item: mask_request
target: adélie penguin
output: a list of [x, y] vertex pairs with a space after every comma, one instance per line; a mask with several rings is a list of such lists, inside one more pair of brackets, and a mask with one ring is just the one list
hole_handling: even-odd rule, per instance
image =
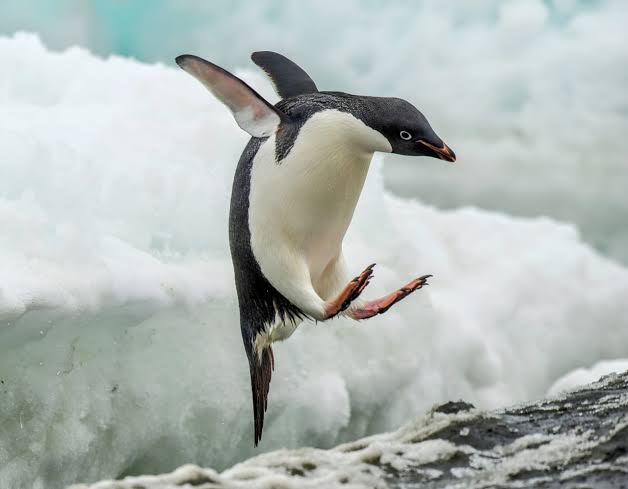
[[304, 318], [323, 322], [342, 314], [360, 321], [383, 313], [400, 300], [424, 286], [429, 275], [420, 276], [392, 293], [373, 301], [359, 298], [372, 279], [374, 265], [370, 265], [355, 277], [347, 267], [343, 254], [342, 242], [352, 218], [373, 154], [377, 151], [414, 156], [428, 156], [454, 162], [455, 154], [436, 134], [422, 113], [407, 101], [397, 98], [360, 96], [340, 92], [320, 91], [305, 71], [284, 56], [273, 52], [254, 52], [251, 59], [268, 74], [282, 100], [273, 106], [239, 78], [208, 61], [193, 55], [182, 55], [176, 58], [177, 64], [198, 80], [229, 108], [239, 126], [252, 136], [241, 156], [234, 176], [229, 221], [229, 237], [239, 305], [241, 331], [250, 369], [254, 418], [254, 441], [256, 446], [261, 438], [274, 359], [271, 344], [289, 337]]

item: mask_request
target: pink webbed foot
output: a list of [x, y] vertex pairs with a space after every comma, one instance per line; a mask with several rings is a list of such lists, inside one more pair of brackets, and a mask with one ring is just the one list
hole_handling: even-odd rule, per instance
[[348, 308], [352, 301], [358, 298], [364, 289], [370, 282], [375, 264], [370, 264], [361, 274], [350, 281], [336, 297], [326, 302], [324, 309], [325, 309], [325, 319], [330, 319], [337, 315], [341, 312]]
[[361, 307], [350, 310], [351, 317], [358, 320], [362, 319], [366, 319], [385, 312], [396, 303], [406, 297], [413, 292], [427, 285], [427, 279], [432, 275], [424, 275], [412, 281], [396, 291], [378, 299], [370, 301]]

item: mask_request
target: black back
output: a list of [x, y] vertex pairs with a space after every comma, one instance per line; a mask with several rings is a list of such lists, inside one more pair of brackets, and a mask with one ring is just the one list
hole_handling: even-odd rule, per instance
[[265, 348], [259, 359], [255, 347], [255, 338], [258, 333], [262, 332], [273, 323], [277, 316], [284, 321], [299, 321], [307, 316], [275, 289], [262, 274], [260, 267], [252, 252], [249, 223], [249, 199], [252, 162], [259, 148], [266, 138], [251, 138], [241, 156], [236, 171], [233, 183], [229, 221], [229, 237], [239, 305], [241, 332], [250, 368], [255, 430], [255, 443], [256, 447], [261, 438], [269, 388], [274, 361], [271, 347]]
[[277, 53], [270, 51], [259, 51], [252, 54], [251, 59], [266, 72], [271, 79], [275, 87], [277, 93], [283, 98], [288, 98], [297, 95], [308, 93], [316, 93], [318, 90], [314, 82], [306, 72], [296, 64], [287, 58]]

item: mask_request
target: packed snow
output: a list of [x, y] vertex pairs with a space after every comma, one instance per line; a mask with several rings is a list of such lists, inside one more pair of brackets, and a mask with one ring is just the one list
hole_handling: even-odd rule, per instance
[[[542, 395], [560, 375], [606, 358], [628, 358], [628, 268], [604, 257], [583, 241], [575, 227], [546, 218], [520, 219], [470, 208], [444, 211], [393, 196], [384, 189], [381, 158], [375, 160], [344, 247], [351, 266], [356, 271], [375, 261], [378, 265], [366, 297], [381, 295], [424, 273], [434, 274], [431, 284], [382, 316], [362, 323], [343, 320], [303, 325], [288, 342], [278, 344], [264, 437], [258, 450], [253, 449], [249, 378], [239, 330], [227, 234], [227, 214], [232, 174], [246, 139], [225, 108], [181, 70], [117, 57], [101, 59], [80, 48], [51, 53], [33, 34], [0, 39], [0, 228], [0, 487], [54, 488], [74, 482], [166, 471], [188, 462], [220, 470], [261, 451], [303, 445], [325, 447], [394, 428], [441, 401], [463, 398], [481, 407], [493, 407]], [[433, 158], [416, 162], [451, 175], [466, 164], [466, 146], [455, 147], [460, 161], [451, 167]], [[271, 99], [271, 89], [260, 73], [238, 72]]]

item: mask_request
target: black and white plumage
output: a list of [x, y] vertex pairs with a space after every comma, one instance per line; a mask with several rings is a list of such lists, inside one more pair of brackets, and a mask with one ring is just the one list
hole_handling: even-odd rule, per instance
[[230, 109], [239, 126], [252, 136], [239, 161], [234, 178], [229, 221], [229, 235], [239, 306], [242, 338], [250, 367], [256, 446], [261, 438], [274, 359], [271, 344], [289, 337], [304, 318], [324, 321], [340, 314], [357, 319], [365, 319], [384, 312], [394, 304], [426, 284], [427, 274], [381, 298], [365, 302], [359, 297], [373, 276], [373, 264], [353, 279], [343, 258], [342, 241], [349, 225], [366, 177], [373, 152], [378, 151], [417, 156], [430, 156], [453, 162], [456, 156], [437, 136], [423, 115], [407, 101], [396, 98], [358, 96], [340, 92], [320, 91], [305, 71], [282, 55], [267, 51], [253, 53], [252, 58], [270, 77], [282, 100], [273, 106], [237, 77], [217, 66], [196, 56], [182, 55], [175, 60], [186, 71], [194, 76]]

